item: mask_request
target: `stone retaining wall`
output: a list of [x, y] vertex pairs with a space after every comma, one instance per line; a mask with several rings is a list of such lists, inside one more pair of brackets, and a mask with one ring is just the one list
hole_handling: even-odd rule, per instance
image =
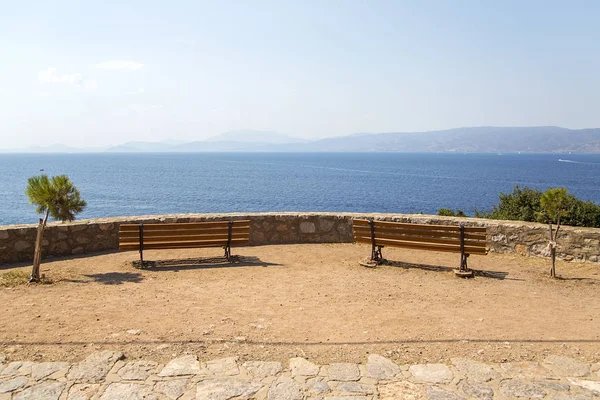
[[[113, 218], [77, 221], [70, 223], [50, 223], [45, 231], [43, 245], [43, 257], [75, 255], [118, 249], [118, 231], [120, 223], [189, 222], [251, 219], [251, 245], [302, 243], [338, 243], [353, 242], [351, 223], [353, 218], [374, 218], [380, 220], [432, 224], [483, 226], [487, 227], [488, 245], [491, 251], [501, 253], [516, 253], [526, 256], [550, 256], [547, 248], [548, 238], [548, 227], [542, 224], [469, 218], [442, 217], [425, 215], [337, 213], [255, 213], [251, 214], [186, 214]], [[561, 227], [559, 235], [557, 257], [569, 261], [600, 262], [600, 229], [585, 228]], [[36, 237], [36, 225], [0, 226], [0, 264], [22, 261], [31, 261]]]

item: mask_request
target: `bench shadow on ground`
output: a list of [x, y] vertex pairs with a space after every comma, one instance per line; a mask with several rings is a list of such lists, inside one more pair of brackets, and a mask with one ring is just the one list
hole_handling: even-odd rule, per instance
[[[397, 261], [392, 261], [386, 260], [383, 265], [400, 268], [407, 269], [412, 269], [414, 268], [434, 272], [446, 272], [444, 273], [452, 272], [459, 267], [452, 267], [433, 265], [413, 263]], [[521, 280], [523, 279], [512, 278], [508, 278], [508, 273], [501, 271], [478, 270], [472, 269], [475, 277], [480, 277], [501, 280], [509, 279], [512, 280]]]
[[225, 257], [173, 259], [171, 260], [145, 261], [142, 268], [139, 261], [134, 261], [132, 265], [145, 271], [152, 271], [156, 272], [165, 271], [175, 271], [196, 269], [215, 268], [255, 267], [264, 267], [281, 266], [281, 264], [266, 262], [255, 256], [233, 256], [231, 263]]
[[565, 277], [558, 275], [557, 274], [556, 279], [556, 280], [563, 281], [578, 281], [589, 284], [590, 285], [600, 285], [600, 278], [596, 278], [578, 277]]
[[64, 282], [77, 283], [89, 283], [93, 282], [102, 284], [107, 285], [118, 285], [126, 283], [141, 283], [144, 279], [142, 274], [138, 272], [130, 273], [132, 272], [108, 272], [110, 273], [88, 274], [82, 275], [89, 279], [60, 279]]

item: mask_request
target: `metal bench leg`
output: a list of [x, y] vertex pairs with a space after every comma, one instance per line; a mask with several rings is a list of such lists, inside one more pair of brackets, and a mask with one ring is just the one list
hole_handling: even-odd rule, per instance
[[139, 243], [140, 263], [140, 267], [143, 267], [144, 262], [143, 257], [143, 249], [144, 245], [143, 240], [143, 224], [139, 224]]
[[454, 271], [457, 276], [464, 277], [473, 277], [473, 271], [469, 270], [468, 266], [467, 261], [469, 254], [465, 253], [464, 234], [464, 227], [461, 223], [460, 228], [460, 254], [461, 256], [459, 269]]
[[232, 233], [233, 221], [229, 221], [228, 226], [228, 238], [226, 246], [224, 246], [225, 254], [226, 255], [224, 255], [228, 262], [232, 262], [231, 251], [231, 243]]
[[376, 245], [375, 236], [375, 230], [374, 221], [370, 219], [369, 224], [371, 232], [371, 240], [372, 248], [371, 261], [376, 263], [378, 264], [383, 261], [382, 253], [381, 248], [382, 250], [383, 246]]
[[371, 260], [378, 263], [382, 261], [383, 261], [382, 252], [382, 250], [383, 246], [374, 246], [372, 249], [372, 251]]
[[467, 263], [469, 254], [461, 254], [461, 259], [460, 270], [465, 272], [468, 271], [469, 271], [468, 265]]

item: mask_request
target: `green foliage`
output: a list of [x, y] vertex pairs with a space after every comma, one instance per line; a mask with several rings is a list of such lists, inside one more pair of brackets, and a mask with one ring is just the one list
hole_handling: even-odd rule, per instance
[[558, 223], [570, 214], [576, 199], [573, 195], [569, 195], [566, 188], [549, 188], [540, 198], [540, 212], [536, 213], [537, 221], [547, 223]]
[[509, 220], [536, 221], [536, 215], [541, 211], [540, 204], [540, 199], [542, 195], [540, 191], [526, 187], [521, 188], [519, 185], [515, 185], [512, 193], [501, 193], [499, 196], [499, 204], [493, 207], [491, 211], [483, 212], [476, 211], [476, 217], [494, 219]]
[[26, 190], [26, 194], [31, 204], [36, 205], [36, 212], [43, 214], [48, 213], [54, 220], [67, 221], [73, 221], [76, 214], [84, 210], [86, 202], [80, 198], [80, 193], [66, 175], [53, 176], [50, 180], [47, 175], [42, 175], [29, 178]]
[[[508, 220], [516, 220], [534, 222], [557, 222], [557, 215], [561, 215], [561, 224], [574, 226], [595, 227], [600, 227], [600, 206], [592, 202], [580, 200], [569, 194], [565, 188], [559, 188], [549, 189], [543, 193], [541, 191], [516, 185], [511, 193], [500, 193], [499, 198], [499, 204], [493, 207], [491, 211], [483, 211], [475, 210], [475, 217], [482, 218]], [[542, 205], [542, 198], [545, 204]]]
[[455, 214], [453, 210], [445, 208], [440, 208], [439, 210], [438, 208], [437, 215], [440, 216], [455, 216]]
[[457, 210], [456, 212], [451, 209], [444, 208], [440, 208], [439, 210], [438, 208], [437, 214], [438, 216], [442, 216], [461, 217], [466, 217], [466, 214], [461, 210]]

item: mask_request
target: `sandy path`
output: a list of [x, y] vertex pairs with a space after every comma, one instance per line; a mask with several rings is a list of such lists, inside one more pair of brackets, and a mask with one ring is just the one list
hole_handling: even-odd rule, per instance
[[[358, 261], [370, 253], [367, 246], [348, 244], [247, 247], [233, 250], [242, 260], [231, 266], [216, 263], [185, 266], [164, 266], [149, 270], [132, 269], [130, 261], [136, 259], [136, 252], [114, 253], [44, 263], [42, 270], [57, 283], [48, 286], [0, 288], [0, 353], [5, 352], [12, 358], [75, 359], [91, 349], [115, 348], [126, 352], [131, 357], [169, 358], [178, 353], [195, 352], [207, 359], [232, 354], [247, 359], [285, 359], [298, 355], [306, 355], [321, 363], [363, 360], [366, 353], [375, 352], [390, 356], [400, 362], [446, 361], [455, 356], [465, 356], [491, 361], [534, 359], [552, 353], [581, 357], [598, 362], [600, 354], [600, 267], [596, 265], [558, 262], [557, 271], [564, 279], [554, 280], [545, 277], [549, 260], [503, 255], [473, 256], [469, 266], [480, 271], [474, 279], [458, 279], [451, 272], [458, 262], [458, 255], [384, 248], [384, 257], [395, 261], [393, 265], [370, 269], [359, 266]], [[220, 249], [146, 252], [149, 260], [221, 255]], [[131, 329], [142, 331], [138, 334], [126, 333]]]

